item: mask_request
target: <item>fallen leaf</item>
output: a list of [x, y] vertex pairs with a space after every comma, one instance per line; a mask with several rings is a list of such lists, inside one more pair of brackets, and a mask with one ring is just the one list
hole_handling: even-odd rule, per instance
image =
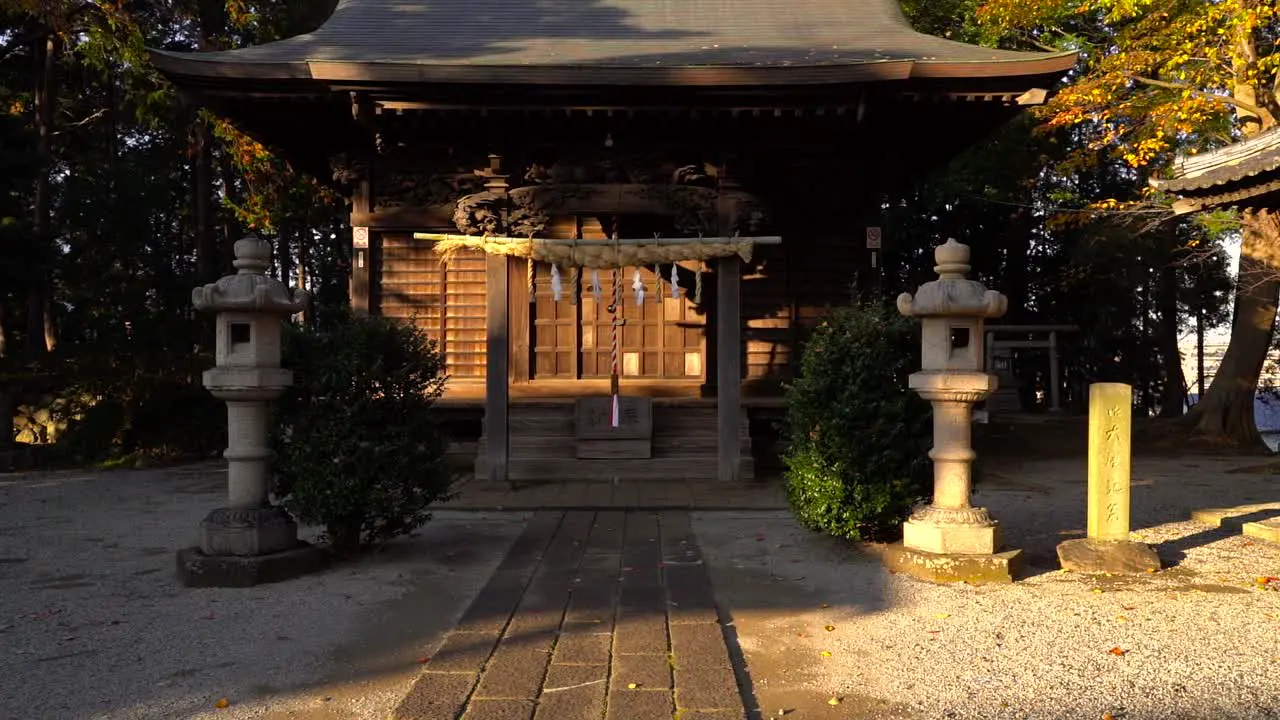
[[831, 625], [826, 625], [825, 627], [824, 625], [824, 630], [828, 632], [832, 632], [835, 630], [835, 626]]
[[819, 653], [823, 657], [829, 657], [833, 654], [830, 651], [824, 650]]
[[937, 613], [934, 617], [939, 620], [944, 620], [950, 617], [950, 614], [945, 612], [941, 613]]
[[1110, 713], [1103, 713], [1102, 718], [1101, 720], [1115, 720], [1114, 716]]
[[1103, 589], [1099, 588], [1093, 588], [1092, 592], [1095, 594], [1101, 594], [1104, 592]]
[[1154, 574], [1158, 571], [1154, 568], [1149, 568], [1145, 571], [1149, 574]]
[[638, 688], [640, 684], [632, 682], [627, 685], [628, 689], [632, 689], [633, 690]]
[[229, 702], [226, 698], [222, 698], [215, 703], [215, 707], [219, 709], [224, 709], [229, 706]]
[[828, 705], [835, 706], [841, 704], [841, 699], [837, 697], [832, 697], [827, 701]]
[[1130, 621], [1129, 620], [1126, 616], [1120, 615], [1116, 617], [1117, 622], [1125, 623]]
[[1121, 657], [1126, 655], [1128, 651], [1121, 648], [1118, 646], [1113, 648], [1108, 652], [1111, 654], [1118, 657]]

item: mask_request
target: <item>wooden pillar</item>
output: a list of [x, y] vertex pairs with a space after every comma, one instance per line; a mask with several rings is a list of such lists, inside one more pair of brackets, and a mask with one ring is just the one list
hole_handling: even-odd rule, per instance
[[[352, 226], [352, 242], [351, 273], [349, 287], [350, 300], [353, 311], [357, 314], [368, 314], [371, 310], [373, 256], [369, 228]], [[352, 216], [361, 215], [367, 216], [372, 210], [372, 182], [367, 176], [358, 181], [352, 199]]]
[[485, 425], [487, 464], [490, 480], [505, 481], [507, 477], [508, 457], [509, 356], [508, 295], [508, 258], [504, 255], [492, 254], [487, 256], [487, 324]]
[[716, 306], [718, 445], [718, 476], [721, 481], [738, 481], [740, 477], [740, 429], [741, 328], [740, 293], [741, 261], [736, 255], [718, 259], [716, 268], [717, 290]]

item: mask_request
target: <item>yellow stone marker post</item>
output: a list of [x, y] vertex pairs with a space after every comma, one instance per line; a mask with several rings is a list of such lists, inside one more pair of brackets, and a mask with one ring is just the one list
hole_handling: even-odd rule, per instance
[[1130, 533], [1130, 512], [1132, 387], [1121, 383], [1097, 383], [1090, 386], [1089, 403], [1087, 537], [1094, 540], [1109, 541], [1128, 541]]
[[1151, 572], [1160, 569], [1159, 558], [1150, 546], [1130, 540], [1132, 389], [1129, 385], [1117, 383], [1097, 383], [1090, 386], [1087, 488], [1087, 538], [1066, 541], [1058, 545], [1057, 552], [1062, 568], [1073, 571], [1103, 573], [1134, 573]]

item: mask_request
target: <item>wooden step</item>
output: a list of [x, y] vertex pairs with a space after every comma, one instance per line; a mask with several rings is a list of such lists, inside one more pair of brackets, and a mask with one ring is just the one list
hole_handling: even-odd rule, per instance
[[[575, 408], [573, 402], [521, 404], [511, 407], [508, 422], [508, 475], [510, 480], [525, 482], [588, 481], [611, 481], [615, 478], [648, 481], [718, 479], [718, 413], [715, 407], [676, 407], [660, 405], [653, 406], [652, 458], [596, 460], [578, 458]], [[744, 408], [738, 427], [741, 478], [746, 481], [754, 478], [755, 465], [749, 418]], [[486, 435], [482, 435], [476, 448], [475, 473], [481, 477], [487, 476]]]

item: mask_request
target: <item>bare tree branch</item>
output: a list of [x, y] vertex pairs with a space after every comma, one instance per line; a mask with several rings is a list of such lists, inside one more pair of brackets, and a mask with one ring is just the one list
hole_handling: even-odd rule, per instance
[[63, 134], [69, 129], [78, 128], [96, 121], [100, 119], [107, 114], [108, 110], [104, 108], [97, 111], [85, 118], [76, 122], [63, 125], [64, 129], [51, 133], [54, 135], [59, 135]]
[[2, 45], [0, 45], [0, 61], [5, 59], [16, 50], [29, 44], [38, 36], [33, 33], [15, 33]]
[[1029, 43], [1037, 48], [1046, 52], [1059, 52], [1060, 48], [1055, 47], [1040, 42], [1030, 36], [1028, 36], [1024, 39]]
[[1128, 73], [1125, 77], [1142, 84], [1169, 89], [1189, 91], [1195, 96], [1232, 105], [1255, 115], [1262, 120], [1264, 127], [1270, 127], [1278, 124], [1275, 116], [1265, 108], [1239, 100], [1231, 96], [1207, 92], [1187, 83], [1165, 81], [1134, 75]]

